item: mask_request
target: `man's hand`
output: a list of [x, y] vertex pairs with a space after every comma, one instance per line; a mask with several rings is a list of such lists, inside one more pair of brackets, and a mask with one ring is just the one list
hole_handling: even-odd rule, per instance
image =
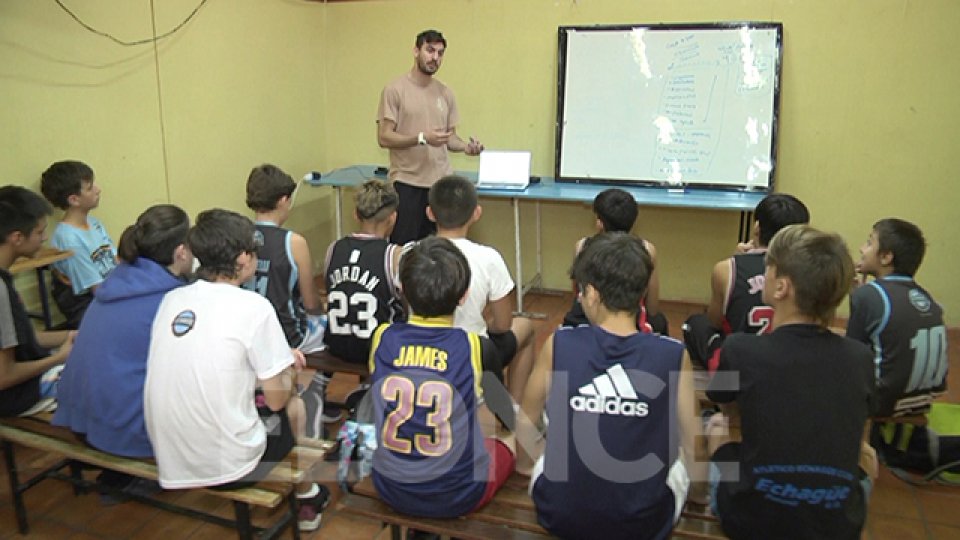
[[424, 133], [424, 136], [428, 144], [432, 146], [446, 146], [453, 132], [445, 129], [434, 129]]
[[466, 155], [473, 156], [479, 155], [484, 149], [483, 144], [478, 140], [473, 137], [470, 137], [469, 142], [465, 147], [464, 152]]

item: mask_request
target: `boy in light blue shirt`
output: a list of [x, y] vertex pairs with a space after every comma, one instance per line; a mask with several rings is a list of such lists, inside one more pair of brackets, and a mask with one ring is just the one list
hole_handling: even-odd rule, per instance
[[94, 182], [94, 173], [88, 165], [78, 161], [61, 161], [53, 164], [42, 174], [41, 191], [52, 204], [66, 211], [61, 221], [57, 226], [49, 243], [57, 249], [73, 251], [74, 255], [68, 259], [54, 263], [53, 297], [66, 320], [63, 327], [70, 329], [77, 329], [83, 314], [93, 297], [93, 292], [117, 263], [115, 247], [101, 222], [88, 214], [99, 205], [101, 189]]

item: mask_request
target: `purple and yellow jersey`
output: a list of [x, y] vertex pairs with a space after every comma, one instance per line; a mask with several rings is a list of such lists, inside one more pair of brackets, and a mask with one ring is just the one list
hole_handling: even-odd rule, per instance
[[370, 394], [374, 402], [378, 446], [373, 459], [373, 482], [383, 500], [400, 512], [424, 517], [456, 517], [470, 512], [481, 499], [485, 488], [489, 463], [477, 417], [477, 409], [481, 401], [481, 347], [478, 335], [452, 327], [452, 317], [427, 318], [411, 315], [409, 322], [379, 326], [373, 337], [370, 360], [371, 384]]

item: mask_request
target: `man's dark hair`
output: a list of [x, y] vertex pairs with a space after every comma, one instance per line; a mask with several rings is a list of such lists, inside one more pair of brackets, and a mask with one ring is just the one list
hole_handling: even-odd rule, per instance
[[190, 226], [189, 217], [184, 211], [175, 205], [162, 204], [150, 207], [138, 217], [136, 223], [128, 227], [123, 233], [119, 242], [118, 254], [121, 259], [129, 263], [135, 262], [137, 258], [144, 257], [164, 266], [172, 265], [174, 252], [177, 247], [185, 242]]
[[67, 209], [69, 205], [69, 196], [80, 194], [84, 182], [92, 182], [94, 178], [94, 171], [82, 161], [66, 160], [54, 163], [41, 175], [41, 191], [47, 200], [60, 209]]
[[14, 232], [20, 232], [26, 235], [30, 235], [43, 218], [51, 214], [52, 209], [48, 203], [37, 194], [20, 186], [8, 185], [0, 188], [0, 244], [6, 242], [7, 236]]
[[451, 229], [461, 227], [469, 221], [478, 205], [478, 196], [475, 186], [466, 178], [451, 174], [440, 179], [429, 189], [428, 203], [436, 221], [438, 227], [445, 229]]
[[622, 189], [612, 188], [603, 191], [596, 196], [593, 202], [593, 211], [602, 224], [604, 232], [630, 232], [638, 216], [638, 206], [632, 195]]
[[611, 311], [637, 313], [640, 308], [640, 303], [646, 291], [653, 268], [653, 262], [641, 239], [624, 232], [604, 232], [588, 239], [574, 261], [570, 274], [582, 291], [588, 284], [596, 289], [604, 306]]
[[759, 202], [755, 210], [755, 218], [759, 224], [759, 241], [761, 246], [767, 246], [778, 231], [787, 225], [796, 224], [809, 224], [810, 215], [806, 206], [798, 199], [792, 195], [781, 193], [775, 193], [767, 196]]
[[925, 253], [926, 243], [921, 230], [915, 224], [896, 218], [888, 218], [880, 220], [874, 224], [873, 228], [877, 235], [879, 247], [878, 253], [890, 252], [893, 256], [894, 273], [910, 276], [914, 276], [923, 260]]
[[290, 197], [296, 188], [296, 183], [291, 176], [279, 168], [271, 164], [264, 164], [252, 169], [248, 177], [246, 188], [246, 205], [256, 212], [265, 212], [274, 210], [281, 197]]
[[432, 29], [428, 29], [418, 34], [415, 43], [416, 48], [420, 49], [425, 43], [442, 43], [446, 49], [447, 43], [441, 32]]
[[255, 227], [251, 220], [237, 213], [221, 209], [210, 209], [199, 214], [195, 224], [190, 230], [187, 236], [187, 243], [192, 253], [200, 261], [200, 267], [196, 272], [200, 278], [211, 280], [221, 276], [230, 279], [238, 277], [237, 257], [243, 253], [256, 253], [257, 249], [254, 240]]
[[470, 267], [465, 257], [453, 242], [445, 238], [431, 236], [420, 241], [404, 254], [400, 262], [399, 275], [403, 293], [413, 313], [427, 317], [445, 316], [453, 314], [467, 290], [471, 277]]

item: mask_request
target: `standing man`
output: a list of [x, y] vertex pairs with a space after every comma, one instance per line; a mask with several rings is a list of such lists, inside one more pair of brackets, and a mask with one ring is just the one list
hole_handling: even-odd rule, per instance
[[441, 33], [435, 30], [426, 30], [417, 35], [414, 51], [414, 65], [409, 72], [392, 81], [383, 89], [378, 112], [378, 145], [390, 150], [390, 168], [389, 175], [399, 196], [398, 218], [390, 239], [392, 243], [401, 244], [420, 239], [436, 231], [435, 226], [426, 216], [429, 188], [440, 178], [453, 172], [446, 151], [461, 152], [473, 156], [478, 155], [484, 148], [480, 142], [471, 137], [468, 143], [455, 134], [459, 116], [454, 96], [451, 90], [433, 77], [440, 67], [446, 47], [446, 41]]

